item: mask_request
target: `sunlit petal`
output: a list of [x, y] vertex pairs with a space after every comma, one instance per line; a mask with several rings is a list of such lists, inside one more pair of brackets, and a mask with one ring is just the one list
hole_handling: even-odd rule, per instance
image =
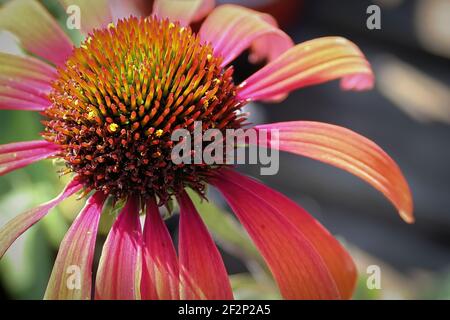
[[[178, 200], [180, 207], [179, 250], [181, 292], [181, 299], [205, 299], [212, 300], [233, 299], [233, 296], [227, 273], [220, 254], [206, 227], [200, 217], [188, 195], [184, 192], [179, 195]], [[185, 288], [190, 288], [192, 284], [198, 290], [195, 295], [191, 290], [185, 290]]]
[[17, 238], [42, 218], [52, 209], [62, 201], [82, 189], [83, 186], [76, 180], [74, 180], [67, 185], [63, 192], [54, 199], [35, 208], [28, 210], [12, 219], [0, 228], [0, 259], [6, 251]]
[[97, 192], [88, 200], [84, 208], [73, 222], [60, 245], [58, 253], [48, 285], [45, 294], [44, 298], [52, 300], [66, 300], [73, 299], [82, 300], [91, 299], [92, 279], [92, 267], [98, 226], [104, 202], [107, 196], [102, 192]]
[[339, 37], [324, 37], [301, 43], [290, 49], [243, 82], [242, 89], [238, 94], [241, 99], [260, 100], [279, 100], [279, 97], [287, 94], [296, 89], [341, 78], [341, 86], [347, 90], [362, 90], [372, 88], [374, 81], [373, 74], [369, 63], [356, 45], [346, 39]]
[[274, 59], [293, 46], [293, 42], [289, 36], [278, 28], [276, 22], [271, 16], [238, 6], [234, 5], [223, 5], [216, 8], [208, 17], [203, 24], [198, 35], [206, 42], [210, 42], [214, 49], [215, 54], [223, 57], [222, 65], [226, 65], [230, 62], [246, 49], [253, 46], [253, 60], [262, 60], [266, 58], [270, 61]]
[[350, 130], [337, 126], [325, 123], [300, 121], [269, 124], [256, 126], [257, 130], [277, 131], [279, 136], [279, 142], [271, 147], [304, 156], [327, 163], [347, 171], [366, 181], [386, 196], [394, 205], [403, 219], [410, 223], [414, 221], [412, 196], [408, 185], [398, 166], [378, 145], [364, 137]]

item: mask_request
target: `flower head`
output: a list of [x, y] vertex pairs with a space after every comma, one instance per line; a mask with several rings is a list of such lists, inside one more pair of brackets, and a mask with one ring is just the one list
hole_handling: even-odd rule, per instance
[[[249, 128], [241, 108], [251, 100], [280, 101], [295, 89], [340, 78], [342, 89], [363, 90], [373, 87], [373, 76], [369, 63], [355, 44], [341, 37], [325, 37], [294, 45], [290, 37], [280, 30], [271, 16], [233, 5], [215, 7], [213, 0], [156, 0], [152, 17], [139, 17], [132, 1], [122, 2], [119, 9], [116, 2], [69, 0], [62, 3], [79, 5], [85, 21], [81, 27], [86, 39], [76, 48], [46, 10], [35, 0], [15, 0], [0, 8], [0, 28], [16, 34], [23, 48], [38, 57], [0, 54], [0, 109], [41, 111], [45, 128], [41, 140], [0, 145], [0, 175], [41, 160], [53, 157], [62, 159], [73, 179], [58, 197], [18, 216], [0, 228], [0, 257], [14, 240], [66, 198], [78, 192], [89, 199], [62, 241], [45, 296], [50, 299], [91, 299], [93, 258], [98, 224], [107, 199], [124, 204], [111, 229], [103, 248], [95, 283], [95, 299], [232, 299], [233, 295], [222, 258], [186, 190], [192, 189], [205, 196], [205, 185], [211, 185], [220, 191], [260, 251], [285, 298], [350, 298], [354, 290], [356, 271], [350, 256], [331, 234], [296, 203], [256, 181], [240, 174], [227, 165], [191, 164], [176, 164], [170, 159], [174, 146], [171, 135], [177, 128], [194, 132], [194, 122], [201, 121], [201, 130]], [[255, 126], [253, 130], [279, 133], [279, 142], [269, 147], [315, 159], [342, 168], [365, 180], [385, 195], [408, 223], [413, 221], [411, 196], [407, 183], [395, 162], [376, 144], [347, 129], [324, 123], [295, 121]], [[241, 84], [234, 84], [232, 61], [246, 49], [251, 49], [251, 61], [267, 61], [266, 65]], [[180, 206], [178, 255], [157, 207], [167, 203], [174, 198]], [[71, 291], [66, 285], [67, 267], [80, 266], [82, 278], [82, 287]], [[208, 15], [196, 33], [188, 25]], [[146, 215], [142, 228], [140, 214]]]
[[104, 29], [94, 31], [80, 48], [76, 48], [60, 72], [49, 95], [52, 105], [44, 111], [47, 118], [44, 139], [62, 147], [61, 154], [70, 170], [76, 173], [88, 190], [100, 190], [119, 199], [136, 194], [146, 199], [156, 195], [165, 203], [169, 196], [187, 187], [203, 192], [205, 183], [204, 178], [213, 167], [176, 165], [171, 160], [173, 144], [170, 136], [176, 129], [185, 128], [194, 131], [194, 121], [202, 121], [203, 130], [214, 128], [222, 130], [238, 128], [245, 119], [237, 112], [244, 104], [236, 98], [236, 87], [233, 82], [231, 67], [222, 67], [221, 58], [214, 55], [212, 46], [204, 42], [187, 27], [183, 27], [166, 19], [161, 20], [153, 16], [146, 18], [128, 18]]

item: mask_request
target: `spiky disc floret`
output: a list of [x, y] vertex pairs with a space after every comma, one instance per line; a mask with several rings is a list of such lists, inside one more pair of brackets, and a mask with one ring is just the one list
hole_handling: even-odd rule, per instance
[[42, 135], [48, 140], [62, 146], [61, 156], [66, 162], [67, 167], [78, 174], [88, 189], [102, 190], [116, 198], [122, 198], [134, 193], [142, 196], [157, 195], [164, 202], [181, 188], [188, 186], [200, 192], [204, 189], [204, 178], [213, 167], [204, 165], [174, 165], [170, 158], [173, 144], [170, 138], [173, 130], [181, 128], [194, 130], [194, 121], [202, 121], [204, 130], [211, 128], [227, 129], [240, 127], [243, 119], [238, 112], [242, 105], [236, 98], [236, 88], [232, 79], [232, 68], [224, 69], [220, 66], [221, 58], [214, 56], [212, 46], [203, 43], [191, 30], [165, 20], [150, 17], [145, 19], [129, 18], [102, 30], [96, 30], [69, 58], [64, 69], [59, 70], [59, 78], [54, 84], [50, 97], [53, 105], [44, 113], [48, 119], [43, 123], [47, 126]]

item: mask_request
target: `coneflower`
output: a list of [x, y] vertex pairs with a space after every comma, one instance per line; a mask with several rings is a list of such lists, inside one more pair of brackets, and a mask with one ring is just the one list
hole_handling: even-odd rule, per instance
[[[44, 159], [53, 158], [64, 160], [66, 168], [62, 173], [74, 176], [62, 193], [53, 200], [19, 215], [0, 228], [0, 257], [17, 238], [63, 200], [77, 193], [88, 201], [72, 224], [61, 244], [45, 295], [49, 299], [232, 299], [234, 295], [220, 254], [186, 191], [191, 189], [206, 197], [205, 187], [211, 185], [220, 191], [260, 251], [273, 275], [284, 299], [347, 299], [352, 296], [356, 279], [356, 269], [350, 256], [330, 233], [297, 204], [253, 179], [238, 173], [230, 165], [175, 164], [170, 160], [174, 145], [170, 135], [177, 129], [194, 130], [194, 122], [201, 121], [203, 131], [213, 128], [224, 132], [229, 129], [249, 128], [241, 108], [250, 101], [280, 101], [295, 89], [340, 78], [343, 89], [362, 90], [373, 87], [373, 76], [369, 63], [355, 44], [341, 37], [324, 37], [296, 45], [278, 26], [271, 16], [234, 5], [223, 5], [214, 9], [214, 0], [172, 1], [155, 1], [153, 16], [146, 17], [131, 16], [126, 9], [134, 1], [122, 1], [120, 10], [105, 1], [62, 1], [65, 5], [76, 4], [81, 8], [85, 39], [77, 49], [46, 10], [35, 0], [14, 0], [0, 9], [0, 28], [14, 33], [29, 56], [0, 53], [0, 109], [29, 110], [42, 113], [44, 127], [41, 140], [0, 145], [0, 175]], [[347, 129], [325, 123], [296, 121], [255, 126], [254, 130], [276, 130], [280, 142], [270, 147], [312, 158], [344, 169], [365, 180], [388, 198], [407, 222], [413, 222], [411, 193], [396, 163], [374, 143]], [[104, 244], [93, 290], [92, 279], [93, 257], [99, 220], [106, 200], [124, 204]], [[239, 85], [234, 83], [232, 61], [246, 49], [250, 49], [252, 61], [267, 61], [267, 65]], [[158, 208], [172, 200], [178, 201], [180, 211], [178, 255]], [[81, 288], [67, 288], [67, 268], [74, 265], [80, 268]], [[198, 32], [192, 31], [189, 24], [208, 15]], [[140, 215], [146, 216], [142, 227]]]

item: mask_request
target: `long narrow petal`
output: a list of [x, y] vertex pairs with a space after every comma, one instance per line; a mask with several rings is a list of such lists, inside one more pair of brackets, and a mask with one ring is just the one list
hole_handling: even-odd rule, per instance
[[226, 65], [234, 59], [245, 50], [253, 45], [253, 56], [254, 60], [261, 60], [266, 58], [270, 61], [276, 58], [293, 46], [293, 42], [289, 36], [278, 28], [276, 22], [270, 15], [264, 14], [236, 5], [223, 5], [218, 7], [210, 14], [201, 27], [199, 34], [202, 40], [211, 43], [214, 48], [214, 53], [223, 57], [222, 65]]
[[74, 180], [68, 184], [62, 193], [52, 200], [35, 208], [28, 210], [12, 219], [0, 228], [0, 258], [1, 258], [14, 241], [24, 232], [45, 216], [49, 211], [65, 199], [82, 189], [83, 185], [76, 180]]
[[147, 212], [144, 227], [143, 264], [141, 291], [142, 299], [159, 300], [175, 300], [179, 299], [179, 284], [178, 261], [174, 245], [166, 226], [160, 215], [158, 208], [154, 199], [147, 201]]
[[0, 10], [0, 29], [8, 30], [17, 36], [20, 40], [23, 47], [27, 50], [59, 66], [63, 65], [68, 57], [71, 53], [73, 47], [69, 38], [62, 30], [54, 19], [38, 1], [34, 0], [17, 0], [6, 3]]
[[24, 110], [44, 111], [51, 103], [48, 98], [48, 94], [51, 90], [51, 82], [57, 78], [56, 69], [41, 61], [30, 57], [21, 57], [4, 53], [0, 53], [0, 109]]
[[88, 0], [60, 0], [65, 9], [71, 9], [71, 6], [77, 6], [80, 10], [81, 17], [82, 21], [80, 26], [82, 32], [86, 35], [96, 29], [104, 28], [113, 21], [111, 13], [108, 4], [109, 0], [94, 0], [96, 1]]
[[[238, 218], [243, 225], [258, 248], [269, 267], [275, 279], [284, 298], [289, 299], [337, 299], [341, 298], [337, 285], [321, 254], [308, 237], [310, 235], [300, 232], [298, 227], [281, 211], [286, 208], [279, 203], [270, 201], [275, 197], [265, 198], [247, 188], [248, 181], [243, 177], [237, 181], [224, 174], [211, 179], [211, 184], [219, 189]], [[279, 201], [285, 200], [278, 198]]]
[[270, 147], [304, 156], [327, 163], [347, 171], [366, 181], [386, 196], [397, 209], [404, 220], [410, 223], [414, 222], [412, 196], [406, 180], [398, 166], [382, 149], [373, 142], [362, 136], [350, 130], [337, 126], [324, 123], [301, 121], [294, 121], [256, 126], [256, 130], [278, 131], [279, 141]]
[[132, 300], [140, 298], [141, 265], [142, 234], [139, 216], [139, 204], [137, 199], [133, 198], [129, 198], [114, 224], [108, 236], [103, 248], [99, 264], [96, 281], [96, 299], [117, 300]]
[[[225, 299], [233, 299], [233, 296], [227, 273], [220, 254], [206, 227], [200, 217], [188, 195], [183, 191], [178, 197], [180, 208], [179, 247], [181, 294], [181, 299], [206, 299], [210, 300]], [[193, 294], [192, 290], [185, 290], [186, 287], [192, 287], [198, 288], [197, 294]]]
[[[23, 85], [19, 85], [7, 86], [0, 84], [0, 106], [0, 110], [16, 110], [39, 111], [43, 111], [49, 107], [51, 103], [47, 98], [41, 97], [33, 93], [27, 92]], [[0, 78], [0, 83], [3, 81]]]
[[224, 170], [219, 178], [234, 182], [246, 193], [254, 194], [259, 198], [265, 199], [277, 212], [295, 226], [300, 233], [309, 241], [324, 261], [334, 280], [339, 291], [341, 298], [346, 299], [351, 299], [355, 287], [357, 276], [356, 268], [351, 257], [338, 241], [316, 220], [307, 212], [302, 208], [285, 196], [269, 188], [255, 180], [242, 175], [233, 170]]
[[34, 80], [46, 83], [49, 83], [57, 78], [57, 72], [55, 68], [35, 58], [31, 57], [22, 57], [15, 55], [0, 52], [0, 74], [11, 75], [18, 74], [22, 76], [26, 79]]
[[201, 19], [205, 16], [214, 8], [215, 2], [214, 0], [155, 0], [153, 9], [153, 13], [157, 16], [161, 18], [168, 18], [172, 21], [179, 21], [181, 25], [188, 25], [192, 22], [197, 21]]
[[356, 45], [348, 40], [341, 37], [324, 37], [302, 43], [290, 49], [246, 80], [241, 85], [242, 89], [238, 94], [241, 99], [260, 100], [277, 100], [280, 96], [285, 95], [294, 90], [303, 87], [342, 78], [341, 83], [342, 88], [348, 90], [361, 90], [373, 88], [374, 77], [369, 63]]
[[4, 145], [0, 145], [0, 176], [12, 171], [26, 166], [32, 163], [51, 157], [59, 152], [59, 147], [52, 143], [42, 140], [36, 140], [38, 141], [33, 141], [14, 143]]
[[88, 200], [84, 208], [72, 224], [60, 245], [59, 251], [51, 274], [44, 298], [50, 300], [90, 300], [92, 292], [92, 267], [98, 226], [104, 202], [107, 196], [102, 192], [97, 192]]

